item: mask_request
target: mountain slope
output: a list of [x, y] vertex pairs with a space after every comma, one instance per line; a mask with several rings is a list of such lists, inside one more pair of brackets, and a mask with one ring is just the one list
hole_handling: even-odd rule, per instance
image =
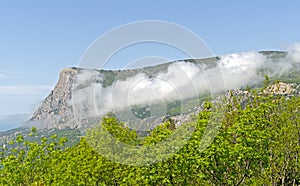
[[58, 82], [54, 88], [43, 102], [33, 114], [29, 121], [38, 121], [42, 125], [48, 125], [46, 126], [40, 126], [43, 127], [50, 128], [55, 127], [60, 128], [60, 123], [65, 123], [68, 119], [68, 123], [72, 123], [72, 112], [72, 108], [67, 102], [71, 99], [72, 95], [72, 84], [74, 83], [75, 77], [79, 73], [78, 69], [74, 68], [67, 68], [62, 70], [60, 74]]

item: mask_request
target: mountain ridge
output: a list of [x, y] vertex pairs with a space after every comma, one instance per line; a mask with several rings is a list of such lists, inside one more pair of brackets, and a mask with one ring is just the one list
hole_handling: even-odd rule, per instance
[[[222, 57], [217, 56], [215, 57], [200, 59], [191, 59], [179, 60], [158, 65], [135, 69], [115, 70], [93, 69], [87, 69], [76, 67], [65, 68], [60, 73], [58, 81], [56, 85], [43, 102], [31, 116], [28, 122], [31, 123], [38, 124], [42, 128], [55, 128], [62, 129], [66, 127], [75, 128], [80, 128], [84, 127], [84, 123], [78, 122], [76, 116], [74, 116], [74, 107], [73, 102], [74, 92], [78, 91], [93, 84], [100, 84], [104, 88], [110, 87], [113, 83], [133, 77], [141, 72], [150, 79], [160, 73], [167, 71], [171, 64], [182, 63], [181, 62], [201, 65], [205, 70], [215, 68], [221, 60]], [[284, 51], [259, 51], [258, 54], [261, 54], [267, 58], [271, 58], [275, 61], [286, 57], [288, 53]], [[74, 85], [80, 75], [85, 73], [90, 73], [90, 76], [86, 77], [81, 84]]]

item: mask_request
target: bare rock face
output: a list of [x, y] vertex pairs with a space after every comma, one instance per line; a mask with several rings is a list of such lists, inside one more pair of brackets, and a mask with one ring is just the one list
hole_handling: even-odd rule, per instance
[[73, 84], [75, 80], [76, 76], [79, 72], [79, 69], [75, 68], [67, 68], [62, 70], [60, 74], [59, 79], [55, 87], [39, 107], [33, 114], [29, 121], [38, 123], [42, 128], [64, 128], [67, 126], [71, 128], [77, 128], [76, 124], [75, 119], [73, 119], [72, 105], [69, 103], [72, 97], [72, 92]]

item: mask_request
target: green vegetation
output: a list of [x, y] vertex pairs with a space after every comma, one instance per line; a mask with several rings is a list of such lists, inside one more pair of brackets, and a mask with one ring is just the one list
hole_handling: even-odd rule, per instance
[[[8, 155], [4, 155], [7, 150], [2, 148], [0, 158], [0, 185], [300, 185], [300, 97], [288, 97], [277, 95], [259, 93], [253, 91], [241, 107], [241, 97], [231, 97], [224, 100], [225, 105], [223, 114], [215, 111], [215, 105], [207, 102], [204, 110], [200, 112], [193, 121], [195, 130], [185, 145], [171, 157], [162, 161], [151, 164], [151, 154], [140, 158], [149, 158], [149, 164], [142, 166], [131, 166], [113, 161], [114, 153], [123, 151], [110, 151], [104, 156], [96, 152], [106, 149], [105, 143], [113, 146], [121, 142], [132, 147], [150, 147], [162, 141], [166, 140], [178, 130], [183, 130], [189, 129], [190, 123], [185, 123], [177, 129], [170, 119], [150, 132], [148, 136], [140, 137], [136, 131], [131, 130], [112, 116], [103, 117], [100, 125], [87, 131], [86, 137], [82, 137], [79, 143], [69, 148], [65, 148], [66, 138], [60, 138], [54, 134], [49, 138], [42, 138], [40, 142], [25, 140], [22, 135], [17, 136], [15, 140], [11, 141], [11, 145], [18, 144]], [[208, 126], [216, 126], [220, 127], [218, 134], [206, 149], [202, 149], [203, 137]], [[106, 141], [101, 140], [105, 134], [103, 129], [107, 130], [116, 140], [112, 141], [108, 137]], [[126, 152], [128, 157], [134, 156], [136, 152]], [[222, 115], [218, 124], [213, 118]], [[29, 136], [37, 135], [34, 128]]]
[[72, 129], [67, 127], [63, 129], [55, 129], [57, 128], [49, 129], [40, 129], [34, 134], [36, 135], [31, 135], [31, 131], [29, 127], [24, 127], [22, 128], [18, 128], [7, 131], [4, 132], [0, 134], [0, 144], [5, 145], [7, 149], [5, 153], [9, 153], [10, 149], [20, 147], [20, 149], [23, 144], [16, 144], [18, 143], [10, 144], [6, 142], [11, 141], [17, 136], [22, 135], [24, 139], [24, 141], [29, 141], [34, 142], [41, 143], [42, 138], [47, 138], [55, 134], [58, 138], [60, 138], [67, 137], [68, 139], [64, 146], [67, 147], [71, 147], [78, 143], [82, 134], [81, 133], [79, 129]]

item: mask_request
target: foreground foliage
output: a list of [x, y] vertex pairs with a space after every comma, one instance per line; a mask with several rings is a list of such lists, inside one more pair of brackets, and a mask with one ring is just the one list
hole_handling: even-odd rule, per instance
[[[24, 144], [16, 148], [8, 155], [3, 156], [6, 149], [2, 149], [0, 176], [0, 185], [300, 185], [300, 97], [289, 97], [259, 94], [254, 92], [244, 100], [240, 97], [233, 96], [225, 100], [226, 105], [221, 112], [216, 114], [213, 103], [207, 103], [204, 110], [199, 113], [194, 121], [195, 130], [187, 143], [170, 158], [145, 166], [133, 166], [117, 163], [110, 158], [102, 156], [90, 146], [91, 138], [83, 137], [79, 143], [70, 148], [64, 148], [65, 138], [58, 139], [54, 134], [50, 139], [43, 138], [40, 143], [24, 141], [21, 135], [10, 143]], [[101, 126], [88, 132], [89, 136], [94, 138], [94, 142], [98, 147], [111, 141], [97, 141], [97, 136], [103, 135], [102, 126], [117, 139], [117, 143], [121, 142], [133, 146], [150, 146], [158, 143], [171, 135], [177, 130], [172, 120], [168, 121], [151, 131], [149, 135], [141, 137], [135, 132], [126, 127], [112, 116], [106, 116], [101, 122]], [[208, 125], [219, 127], [218, 133], [210, 145], [206, 149], [201, 148], [203, 137]], [[217, 114], [222, 114], [218, 121], [213, 119]], [[188, 123], [180, 127], [190, 126]], [[35, 136], [35, 129], [31, 135]], [[107, 153], [114, 153], [112, 150]]]

